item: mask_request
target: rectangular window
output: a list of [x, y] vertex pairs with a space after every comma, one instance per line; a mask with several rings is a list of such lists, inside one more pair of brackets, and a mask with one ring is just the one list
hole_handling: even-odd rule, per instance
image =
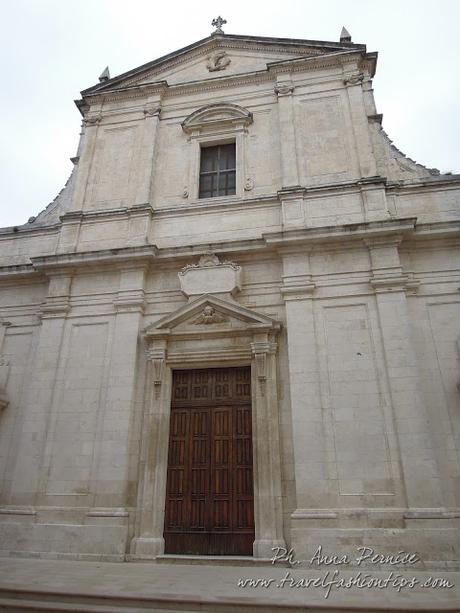
[[235, 143], [201, 148], [200, 173], [199, 198], [209, 198], [219, 196], [234, 195], [236, 192], [236, 148]]

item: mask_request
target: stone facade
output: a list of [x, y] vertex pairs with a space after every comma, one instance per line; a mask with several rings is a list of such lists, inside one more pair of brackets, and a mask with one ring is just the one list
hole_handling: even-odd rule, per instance
[[[377, 55], [350, 41], [330, 42], [226, 35], [218, 31], [202, 41], [83, 91], [77, 105], [83, 116], [82, 135], [71, 178], [56, 200], [27, 225], [0, 230], [0, 550], [6, 554], [117, 560], [162, 555], [171, 379], [174, 368], [252, 365], [255, 530], [254, 557], [268, 557], [273, 546], [292, 546], [301, 558], [321, 545], [337, 555], [363, 543], [384, 552], [417, 551], [427, 565], [455, 565], [459, 558], [460, 442], [459, 382], [460, 378], [459, 253], [460, 175], [443, 175], [413, 162], [396, 149], [383, 131], [371, 93]], [[211, 198], [198, 198], [200, 146], [236, 142], [236, 195]]]

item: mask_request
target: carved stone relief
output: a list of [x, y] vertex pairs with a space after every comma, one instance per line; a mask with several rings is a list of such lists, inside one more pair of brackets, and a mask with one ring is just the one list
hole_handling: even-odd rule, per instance
[[226, 69], [231, 62], [230, 58], [225, 51], [219, 51], [208, 57], [206, 66], [209, 72], [220, 71]]
[[222, 315], [215, 310], [215, 308], [210, 305], [204, 306], [204, 308], [202, 313], [192, 322], [196, 325], [205, 324], [203, 325], [215, 324], [224, 322], [228, 321], [228, 318]]

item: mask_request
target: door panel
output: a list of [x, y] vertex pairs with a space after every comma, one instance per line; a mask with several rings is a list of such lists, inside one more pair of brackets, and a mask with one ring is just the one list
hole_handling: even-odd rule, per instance
[[165, 553], [212, 555], [251, 555], [254, 538], [253, 473], [251, 415], [250, 398], [250, 368], [212, 369], [174, 372], [169, 449], [165, 522]]

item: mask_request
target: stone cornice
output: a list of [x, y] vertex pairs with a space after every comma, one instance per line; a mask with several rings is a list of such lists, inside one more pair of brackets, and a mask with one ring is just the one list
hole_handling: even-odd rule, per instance
[[456, 174], [452, 175], [442, 175], [397, 181], [398, 182], [387, 182], [387, 191], [396, 193], [404, 191], [411, 191], [420, 190], [425, 191], [434, 188], [438, 189], [440, 187], [450, 187], [458, 189], [460, 188], [460, 174]]
[[[418, 190], [425, 192], [442, 187], [448, 189], [460, 189], [460, 175], [443, 175], [415, 180], [393, 183], [389, 183], [386, 177], [377, 176], [321, 185], [305, 186], [299, 187], [306, 196], [315, 194], [330, 193], [346, 190], [351, 191], [368, 186], [384, 187], [388, 193], [399, 195], [405, 192], [414, 193]], [[202, 203], [198, 201], [184, 207], [162, 207], [158, 209], [154, 209], [148, 204], [135, 205], [131, 207], [94, 211], [69, 211], [59, 219], [69, 221], [83, 215], [91, 218], [130, 215], [136, 212], [140, 213], [150, 209], [153, 215], [183, 214], [192, 209], [213, 210], [223, 205], [217, 202]], [[35, 235], [57, 233], [61, 226], [60, 222], [49, 225], [31, 225], [25, 224], [21, 226], [0, 228], [0, 240], [3, 238], [20, 237], [24, 238]], [[225, 201], [225, 206], [244, 207], [251, 203], [257, 205], [262, 202], [276, 202], [276, 194], [267, 194], [253, 198]]]
[[101, 104], [105, 102], [110, 102], [120, 100], [142, 98], [156, 94], [163, 96], [169, 87], [166, 81], [157, 82], [121, 87], [105, 92], [96, 92], [93, 94], [88, 94], [81, 100], [75, 101], [78, 108], [82, 107], [84, 102], [90, 105], [95, 104]]
[[0, 281], [13, 279], [16, 281], [22, 280], [22, 279], [26, 280], [30, 278], [35, 278], [42, 275], [31, 265], [33, 264], [19, 264], [21, 265], [0, 266]]
[[[307, 70], [315, 70], [342, 65], [345, 60], [349, 61], [351, 56], [356, 58], [361, 68], [370, 72], [370, 76], [374, 75], [376, 54], [364, 54], [362, 49], [353, 48], [324, 54], [311, 55], [270, 62], [265, 69], [236, 74], [222, 75], [217, 77], [173, 84], [168, 84], [165, 80], [148, 83], [136, 84], [137, 77], [125, 82], [122, 87], [114, 85], [113, 89], [105, 89], [86, 93], [82, 92], [84, 99], [75, 102], [82, 111], [85, 102], [90, 104], [121, 100], [140, 98], [152, 93], [158, 93], [162, 96], [175, 95], [183, 93], [192, 93], [196, 91], [208, 91], [240, 85], [252, 84], [256, 81], [266, 81], [275, 78], [277, 74], [296, 72]], [[206, 55], [212, 49], [208, 48], [201, 54]], [[188, 61], [191, 56], [186, 56]], [[148, 74], [142, 78], [148, 78]]]
[[68, 223], [106, 219], [111, 219], [128, 216], [129, 217], [148, 214], [151, 218], [155, 212], [150, 204], [141, 204], [128, 207], [90, 211], [84, 211], [80, 210], [67, 212], [59, 218], [63, 224]]
[[416, 291], [420, 285], [420, 281], [414, 279], [405, 274], [393, 275], [388, 274], [383, 276], [372, 276], [369, 281], [372, 288], [377, 292], [386, 292], [398, 289]]
[[232, 75], [223, 75], [218, 77], [186, 82], [170, 85], [165, 96], [174, 96], [180, 94], [185, 94], [222, 89], [265, 82], [269, 83], [273, 81], [273, 76], [266, 70], [261, 70], [257, 71]]
[[0, 280], [19, 279], [61, 272], [75, 271], [81, 268], [99, 266], [116, 268], [128, 262], [134, 266], [147, 266], [155, 262], [172, 262], [209, 253], [222, 254], [227, 258], [235, 254], [239, 255], [275, 251], [280, 253], [292, 248], [306, 250], [314, 250], [319, 246], [336, 244], [342, 248], [355, 245], [358, 240], [364, 245], [366, 241], [387, 237], [389, 242], [402, 238], [401, 249], [413, 242], [431, 241], [460, 238], [460, 222], [456, 221], [416, 225], [416, 218], [403, 218], [390, 220], [322, 227], [298, 229], [281, 232], [266, 233], [260, 238], [203, 243], [186, 246], [159, 248], [155, 245], [132, 247], [125, 247], [77, 253], [68, 253], [31, 257], [31, 264], [25, 264], [0, 267]]
[[281, 286], [280, 291], [282, 296], [285, 301], [299, 300], [303, 300], [306, 298], [311, 298], [316, 288], [316, 284], [312, 282], [308, 282], [303, 284], [293, 285], [295, 284], [285, 285]]
[[416, 231], [410, 236], [410, 241], [424, 241], [436, 239], [460, 239], [460, 220], [451, 221], [417, 224]]
[[267, 233], [263, 235], [264, 239], [267, 244], [276, 247], [284, 247], [290, 245], [305, 245], [326, 243], [329, 245], [334, 242], [348, 242], [352, 240], [360, 240], [380, 236], [391, 236], [395, 234], [401, 234], [405, 235], [413, 232], [415, 228], [416, 218], [402, 218], [400, 219], [369, 222], [312, 228], [298, 229], [281, 232]]
[[43, 234], [51, 234], [59, 232], [60, 228], [61, 227], [59, 223], [54, 223], [51, 225], [42, 225], [44, 226], [36, 225], [31, 225], [25, 224], [22, 226], [15, 226], [0, 228], [0, 240], [3, 238], [11, 238], [11, 234], [15, 237], [24, 237], [25, 235], [28, 237], [32, 235]]
[[153, 245], [138, 247], [125, 247], [95, 251], [33, 257], [31, 259], [32, 264], [35, 269], [47, 273], [53, 271], [63, 271], [69, 268], [75, 269], [76, 267], [99, 265], [107, 265], [117, 266], [126, 262], [143, 264], [151, 261], [158, 251], [155, 245]]
[[195, 214], [200, 211], [209, 212], [222, 212], [222, 207], [225, 207], [225, 211], [248, 210], [248, 206], [256, 208], [267, 206], [279, 206], [279, 201], [275, 193], [263, 196], [243, 199], [236, 197], [230, 201], [229, 197], [215, 198], [205, 203], [198, 199], [194, 202], [183, 204], [179, 206], [175, 206], [156, 208], [154, 211], [154, 217], [174, 216], [178, 216], [182, 217], [191, 214]]
[[295, 58], [267, 63], [267, 68], [270, 73], [275, 74], [286, 72], [290, 73], [313, 69], [314, 70], [342, 65], [346, 59], [348, 62], [352, 56], [356, 57], [356, 59], [359, 63], [363, 58], [363, 52], [355, 50], [348, 50], [329, 53], [311, 57], [307, 57]]

